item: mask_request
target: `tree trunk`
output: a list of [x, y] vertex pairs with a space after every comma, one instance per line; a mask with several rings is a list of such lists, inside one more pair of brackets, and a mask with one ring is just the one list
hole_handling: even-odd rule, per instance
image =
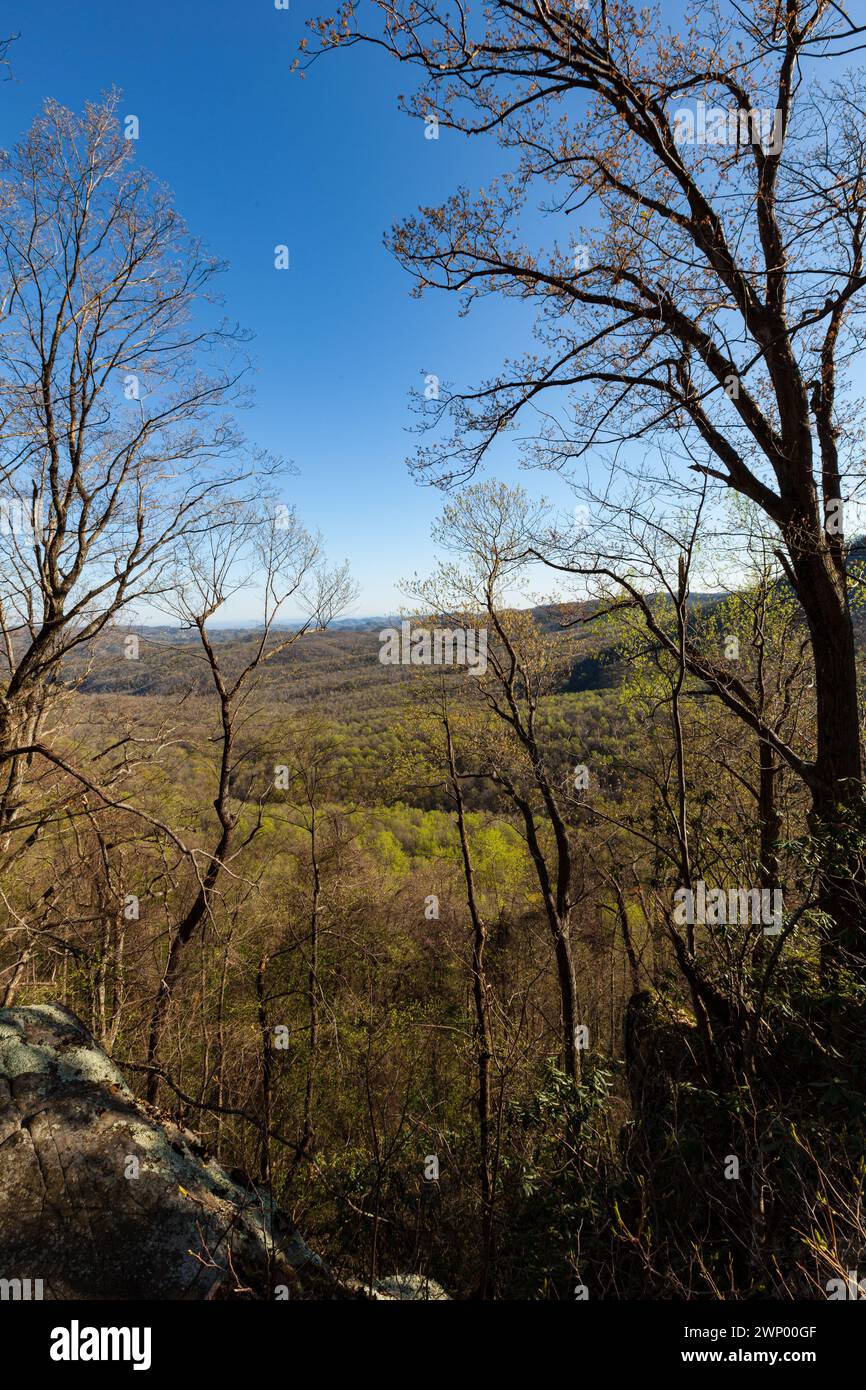
[[[844, 580], [828, 552], [799, 555], [794, 564], [800, 598], [809, 624], [815, 671], [817, 746], [812, 792], [812, 829], [838, 839], [843, 820], [855, 815], [855, 830], [861, 828], [863, 819], [860, 725], [854, 633]], [[831, 972], [844, 964], [862, 974], [866, 971], [866, 882], [856, 852], [848, 861], [841, 845], [825, 856], [820, 905], [833, 922], [824, 956], [825, 969]]]
[[778, 853], [778, 846], [781, 830], [781, 817], [779, 811], [777, 794], [779, 767], [772, 748], [766, 740], [760, 739], [759, 744], [759, 793], [758, 806], [760, 845], [760, 882], [762, 889], [772, 890], [780, 887], [780, 873]]
[[260, 1142], [259, 1171], [259, 1178], [262, 1184], [269, 1185], [271, 1180], [270, 1153], [270, 1135], [272, 1104], [272, 1047], [268, 1023], [266, 980], [269, 958], [266, 953], [260, 960], [256, 978], [257, 1012], [261, 1043], [261, 1062], [262, 1118]]
[[457, 770], [449, 721], [446, 713], [443, 719], [450, 780], [455, 801], [469, 912], [472, 925], [472, 984], [475, 1018], [478, 1085], [477, 1104], [479, 1120], [480, 1179], [482, 1214], [482, 1267], [479, 1292], [482, 1300], [487, 1299], [495, 1288], [494, 1221], [495, 1184], [492, 1155], [492, 1115], [490, 1073], [493, 1054], [493, 1037], [489, 1012], [488, 991], [484, 962], [487, 932], [477, 899], [473, 861], [468, 837], [462, 788]]

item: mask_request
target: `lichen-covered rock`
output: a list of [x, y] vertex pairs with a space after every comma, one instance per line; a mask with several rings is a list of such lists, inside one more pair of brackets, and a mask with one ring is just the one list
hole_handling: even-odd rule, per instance
[[0, 1010], [0, 1279], [41, 1280], [45, 1299], [207, 1299], [229, 1297], [339, 1297], [342, 1293], [322, 1261], [310, 1251], [261, 1187], [239, 1184], [207, 1156], [192, 1134], [178, 1129], [134, 1097], [120, 1073], [75, 1015], [56, 1004]]
[[346, 1292], [359, 1299], [373, 1301], [450, 1301], [450, 1297], [438, 1283], [426, 1275], [414, 1273], [405, 1273], [388, 1276], [371, 1282], [350, 1275], [342, 1280], [342, 1286]]
[[631, 995], [624, 1019], [624, 1036], [626, 1071], [635, 1123], [643, 1128], [668, 1121], [674, 1088], [683, 1084], [699, 1086], [701, 1079], [697, 1030], [693, 1018], [659, 993], [647, 990]]
[[449, 1296], [436, 1281], [425, 1275], [415, 1274], [398, 1274], [379, 1280], [376, 1285], [377, 1289], [388, 1297], [404, 1301], [449, 1301]]

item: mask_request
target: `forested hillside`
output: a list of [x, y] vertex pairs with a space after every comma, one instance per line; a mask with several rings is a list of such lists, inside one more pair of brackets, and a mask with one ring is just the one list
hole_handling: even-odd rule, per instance
[[[530, 5], [348, 0], [335, 17], [308, 18], [291, 79], [311, 87], [328, 64], [407, 80], [401, 107], [426, 155], [441, 137], [432, 189], [385, 237], [403, 288], [482, 321], [418, 391], [413, 500], [388, 529], [381, 458], [343, 458], [347, 383], [392, 302], [387, 276], [345, 308], [314, 224], [299, 275], [277, 227], [262, 230], [267, 275], [289, 271], [324, 300], [301, 324], [253, 272], [229, 273], [138, 147], [141, 123], [116, 90], [73, 110], [52, 96], [0, 157], [0, 1292], [45, 1273], [50, 1298], [373, 1299], [580, 1301], [829, 1300], [866, 1297], [866, 822], [862, 762], [865, 651], [862, 373], [866, 171], [863, 77], [847, 68], [865, 29], [843, 0], [713, 0], [684, 15], [607, 0]], [[270, 446], [305, 427], [282, 403], [312, 352], [329, 396], [309, 411], [321, 449], [312, 480]], [[236, 322], [246, 293], [275, 344], [300, 333], [257, 415], [251, 334]], [[362, 580], [319, 534], [316, 505], [356, 525], [358, 475], [370, 496]], [[233, 246], [253, 197], [186, 184]], [[239, 181], [256, 150], [230, 144], [247, 92], [221, 128]], [[325, 173], [285, 182], [315, 203]], [[459, 141], [481, 151], [478, 164], [448, 165]], [[366, 250], [367, 204], [345, 210]], [[430, 542], [409, 575], [391, 557]], [[380, 613], [384, 569], [401, 611]], [[268, 161], [283, 148], [263, 122]]]
[[[842, 1240], [856, 1240], [856, 1216], [796, 1232], [791, 1224], [806, 1183], [829, 1184], [857, 1152], [859, 1050], [841, 1057], [832, 1037], [859, 1037], [859, 987], [853, 977], [829, 1007], [820, 974], [820, 918], [808, 929], [813, 882], [804, 798], [793, 779], [774, 769], [772, 849], [762, 831], [754, 749], [694, 679], [685, 678], [671, 719], [678, 669], [632, 616], [578, 606], [495, 612], [521, 681], [517, 708], [532, 722], [536, 763], [497, 702], [505, 670], [490, 666], [481, 684], [456, 671], [382, 666], [378, 631], [307, 633], [264, 673], [232, 718], [226, 849], [219, 800], [226, 738], [213, 669], [236, 679], [259, 641], [256, 633], [221, 633], [208, 661], [181, 632], [119, 629], [59, 671], [51, 699], [52, 758], [30, 760], [28, 808], [18, 811], [6, 853], [29, 866], [3, 900], [11, 921], [2, 1003], [60, 1001], [79, 1015], [145, 1091], [199, 1130], [221, 1160], [270, 1184], [315, 1248], [343, 1275], [414, 1267], [459, 1296], [570, 1297], [581, 1280], [610, 1297], [809, 1292], [831, 1277]], [[677, 935], [671, 925], [681, 803], [695, 879], [710, 885], [783, 884], [787, 926], [777, 939], [760, 925], [698, 926], [693, 947], [703, 998], [748, 1020], [728, 1038], [730, 1076], [708, 1086], [694, 1015], [681, 991]], [[754, 679], [758, 664], [801, 747], [815, 735], [801, 625], [785, 585], [694, 602], [690, 620], [708, 644], [740, 638], [739, 674]], [[567, 853], [576, 1050], [563, 1053], [561, 981], [543, 894]], [[733, 1157], [746, 1168], [758, 1162], [786, 1199], [765, 1210], [761, 1261], [745, 1255], [755, 1216], [727, 1175]], [[212, 864], [220, 867], [155, 1031], [160, 972]], [[485, 1143], [487, 1210], [479, 1183], [479, 1028], [487, 1029]], [[686, 797], [676, 802], [677, 739], [688, 752]], [[765, 1086], [758, 1136], [752, 1105]], [[546, 800], [562, 819], [560, 847]], [[603, 688], [581, 690], [589, 670]], [[659, 622], [676, 621], [659, 598]], [[460, 1238], [477, 1221], [479, 1240]]]

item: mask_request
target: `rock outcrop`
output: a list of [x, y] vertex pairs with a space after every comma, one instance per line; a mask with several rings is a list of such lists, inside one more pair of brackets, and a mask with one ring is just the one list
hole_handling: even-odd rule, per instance
[[337, 1284], [322, 1261], [310, 1251], [261, 1187], [240, 1184], [206, 1154], [194, 1135], [179, 1129], [133, 1096], [120, 1073], [75, 1015], [57, 1004], [0, 1010], [0, 1280], [41, 1280], [44, 1299], [203, 1299], [241, 1297], [331, 1298], [353, 1296]]

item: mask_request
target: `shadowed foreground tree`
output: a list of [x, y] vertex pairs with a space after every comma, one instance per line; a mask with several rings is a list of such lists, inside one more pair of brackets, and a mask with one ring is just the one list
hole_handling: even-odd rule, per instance
[[[862, 50], [866, 31], [837, 0], [718, 0], [692, 8], [673, 31], [656, 8], [636, 10], [618, 0], [589, 0], [588, 5], [501, 0], [476, 11], [442, 0], [426, 5], [376, 0], [368, 16], [351, 0], [336, 15], [312, 24], [321, 48], [371, 42], [416, 71], [420, 82], [403, 107], [418, 120], [436, 113], [440, 129], [496, 142], [512, 155], [508, 172], [476, 197], [461, 187], [442, 206], [423, 208], [392, 232], [391, 247], [418, 285], [458, 293], [466, 307], [487, 293], [519, 298], [536, 308], [537, 350], [504, 366], [474, 391], [444, 392], [427, 406], [434, 428], [450, 417], [454, 432], [417, 455], [419, 474], [444, 484], [472, 475], [503, 431], [525, 419], [527, 459], [565, 470], [610, 448], [615, 470], [632, 467], [635, 441], [676, 450], [684, 466], [752, 501], [772, 525], [781, 562], [807, 621], [814, 664], [817, 717], [816, 757], [802, 767], [820, 835], [831, 841], [823, 893], [836, 958], [863, 964], [863, 869], [856, 852], [838, 851], [842, 820], [862, 825], [861, 754], [854, 643], [848, 597], [843, 502], [852, 486], [852, 405], [845, 375], [862, 339], [866, 170], [862, 78], [857, 72], [822, 89], [816, 63]], [[543, 218], [528, 234], [525, 216], [543, 193]], [[699, 674], [725, 699], [706, 666]], [[537, 226], [551, 228], [545, 245]]]

